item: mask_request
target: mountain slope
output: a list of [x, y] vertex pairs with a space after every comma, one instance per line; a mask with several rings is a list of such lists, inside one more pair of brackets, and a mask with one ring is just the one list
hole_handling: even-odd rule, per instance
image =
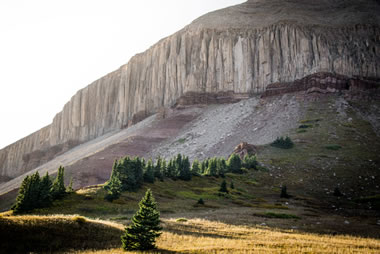
[[145, 52], [134, 56], [126, 65], [94, 82], [77, 93], [54, 118], [52, 124], [5, 148], [0, 151], [0, 179], [14, 178], [46, 162], [78, 145], [113, 131], [122, 129], [165, 107], [171, 106], [186, 92], [213, 93], [230, 91], [242, 95], [264, 92], [266, 87], [273, 82], [291, 81], [319, 71], [333, 72], [349, 76], [355, 75], [376, 77], [380, 76], [379, 9], [378, 1], [319, 1], [312, 4], [306, 0], [289, 1], [252, 1], [205, 15], [180, 31], [160, 41]]

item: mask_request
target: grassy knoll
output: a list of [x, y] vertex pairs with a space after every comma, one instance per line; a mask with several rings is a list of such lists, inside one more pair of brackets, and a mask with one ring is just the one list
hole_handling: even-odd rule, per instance
[[62, 251], [75, 248], [78, 249], [102, 249], [120, 246], [120, 236], [123, 229], [122, 225], [112, 223], [107, 221], [93, 220], [80, 216], [65, 216], [61, 215], [47, 216], [34, 216], [30, 215], [20, 216], [13, 216], [9, 214], [4, 214], [0, 216], [0, 249], [2, 253], [23, 253], [33, 251]]
[[[232, 225], [220, 222], [216, 222], [200, 219], [190, 219], [186, 221], [178, 221], [174, 219], [164, 220], [164, 233], [158, 239], [157, 243], [159, 250], [145, 253], [378, 253], [380, 250], [380, 240], [365, 238], [360, 238], [349, 236], [337, 236], [299, 233], [291, 230], [287, 231], [265, 228], [267, 227], [255, 227]], [[121, 249], [117, 249], [98, 251], [80, 251], [77, 253], [125, 253]]]

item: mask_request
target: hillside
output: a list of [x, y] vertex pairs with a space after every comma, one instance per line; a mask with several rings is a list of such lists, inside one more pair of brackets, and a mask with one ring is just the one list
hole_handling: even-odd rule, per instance
[[372, 77], [379, 78], [380, 69], [379, 58], [379, 1], [327, 0], [310, 3], [304, 0], [291, 1], [269, 0], [258, 0], [245, 3], [207, 14], [176, 33], [159, 41], [148, 50], [133, 57], [127, 64], [97, 80], [77, 92], [55, 117], [51, 124], [5, 148], [0, 151], [0, 181], [14, 178], [36, 168], [79, 145], [110, 133], [121, 130], [159, 111], [163, 108], [173, 106], [179, 98], [189, 92], [214, 94], [230, 92], [230, 97], [264, 93], [267, 86], [275, 82], [293, 81], [318, 72], [329, 72], [349, 76]]

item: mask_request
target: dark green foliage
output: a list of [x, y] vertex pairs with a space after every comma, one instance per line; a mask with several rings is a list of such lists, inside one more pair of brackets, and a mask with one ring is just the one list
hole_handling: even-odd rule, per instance
[[333, 150], [336, 151], [342, 148], [342, 146], [335, 144], [328, 144], [330, 145], [326, 145], [325, 148], [329, 150]]
[[309, 124], [303, 124], [299, 126], [300, 129], [304, 129], [313, 127], [313, 125]]
[[179, 179], [186, 181], [190, 181], [191, 179], [191, 178], [190, 163], [189, 158], [184, 156], [182, 160], [182, 167], [180, 168], [179, 175]]
[[199, 176], [201, 173], [201, 169], [199, 161], [196, 158], [193, 162], [191, 170], [191, 174], [194, 176]]
[[[57, 198], [57, 196], [52, 195], [54, 189], [50, 178], [48, 173], [41, 179], [38, 172], [37, 172], [32, 175], [25, 177], [20, 187], [18, 196], [17, 196], [15, 205], [11, 209], [16, 213], [23, 213], [37, 208], [41, 208], [50, 206], [53, 200]], [[63, 171], [61, 166], [59, 172], [61, 175], [59, 176], [63, 178]], [[64, 193], [58, 197], [62, 197], [66, 191], [65, 187], [63, 184]]]
[[241, 174], [239, 173], [242, 173], [242, 163], [240, 158], [239, 155], [233, 153], [229, 158], [227, 163], [229, 172]]
[[175, 180], [177, 177], [176, 172], [176, 168], [174, 160], [172, 160], [174, 159], [170, 160], [166, 168], [166, 171], [165, 176], [167, 177]]
[[149, 160], [147, 164], [146, 165], [144, 172], [144, 181], [150, 183], [154, 183], [155, 178], [154, 173], [154, 169], [153, 165], [152, 160]]
[[228, 169], [227, 164], [225, 158], [217, 158], [217, 174], [223, 177], [224, 177], [224, 174], [228, 172]]
[[282, 185], [280, 197], [283, 198], [289, 198], [290, 197], [288, 193], [287, 192], [287, 188], [285, 184], [283, 187]]
[[58, 173], [52, 185], [51, 192], [52, 198], [55, 199], [59, 199], [63, 198], [66, 193], [66, 189], [64, 183], [64, 167], [60, 166], [58, 170]]
[[220, 192], [228, 193], [227, 184], [225, 180], [223, 180], [223, 182], [221, 184], [219, 191]]
[[145, 160], [144, 158], [140, 159], [139, 157], [135, 157], [132, 161], [132, 165], [134, 173], [135, 181], [135, 189], [139, 188], [142, 186], [143, 182], [143, 170], [145, 167]]
[[158, 157], [157, 160], [156, 165], [154, 167], [154, 174], [155, 178], [159, 179], [159, 180], [163, 181], [163, 172], [162, 167], [163, 161], [161, 157]]
[[120, 179], [116, 177], [112, 177], [107, 183], [105, 188], [107, 191], [107, 193], [105, 197], [106, 200], [112, 202], [112, 201], [117, 199], [120, 197], [122, 189], [122, 185]]
[[257, 169], [258, 163], [255, 155], [251, 155], [247, 154], [244, 158], [243, 163], [243, 167], [247, 169]]
[[274, 141], [271, 144], [271, 146], [284, 149], [289, 149], [293, 147], [294, 145], [294, 144], [291, 139], [287, 136], [286, 138], [280, 137], [279, 139], [279, 137]]
[[198, 202], [197, 200], [197, 204], [202, 205], [204, 205], [205, 204], [203, 199], [202, 198], [199, 198]]
[[217, 170], [217, 159], [215, 158], [211, 158], [208, 163], [208, 166], [204, 174], [208, 176], [217, 176], [218, 171]]
[[131, 221], [131, 225], [125, 228], [125, 234], [121, 236], [122, 246], [124, 250], [149, 250], [155, 248], [155, 241], [157, 237], [161, 235], [162, 228], [159, 226], [160, 222], [159, 215], [154, 198], [150, 189], [148, 189], [144, 197], [139, 204], [139, 210], [133, 217]]
[[234, 189], [234, 185], [233, 182], [231, 182], [230, 187], [232, 189]]
[[41, 179], [40, 188], [40, 206], [43, 207], [47, 207], [51, 205], [52, 201], [51, 190], [52, 186], [52, 182], [49, 176], [48, 171], [45, 176]]

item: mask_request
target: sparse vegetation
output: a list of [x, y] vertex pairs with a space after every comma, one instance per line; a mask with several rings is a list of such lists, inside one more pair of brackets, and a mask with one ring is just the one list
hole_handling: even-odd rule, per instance
[[279, 137], [274, 141], [271, 144], [271, 146], [284, 149], [289, 149], [293, 147], [294, 145], [294, 144], [291, 139], [287, 136], [288, 137]]
[[326, 145], [325, 148], [329, 150], [333, 150], [336, 151], [341, 149], [342, 147], [340, 145], [334, 144], [328, 144], [330, 145]]
[[286, 219], [300, 219], [300, 217], [292, 214], [278, 213], [269, 212], [265, 213], [253, 214], [256, 216], [269, 218]]

